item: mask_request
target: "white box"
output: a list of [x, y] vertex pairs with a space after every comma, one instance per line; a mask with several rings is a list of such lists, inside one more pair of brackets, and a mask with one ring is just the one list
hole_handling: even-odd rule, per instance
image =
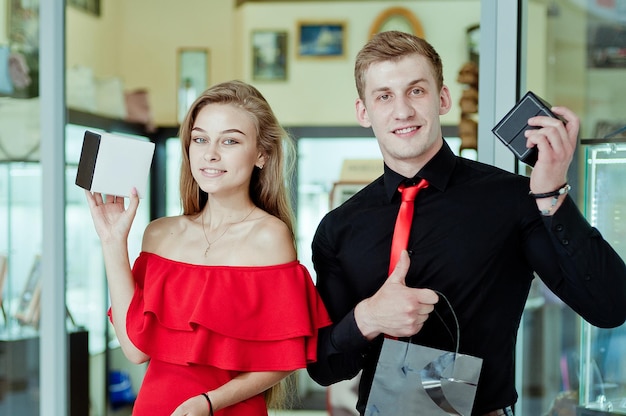
[[89, 131], [85, 131], [75, 184], [90, 191], [110, 195], [128, 197], [133, 187], [137, 189], [139, 197], [143, 198], [146, 194], [147, 183], [155, 147], [155, 143], [134, 138], [108, 133], [97, 133]]

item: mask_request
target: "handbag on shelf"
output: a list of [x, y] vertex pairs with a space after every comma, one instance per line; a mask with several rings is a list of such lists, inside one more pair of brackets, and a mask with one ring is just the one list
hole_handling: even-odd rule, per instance
[[424, 415], [435, 416], [453, 415], [470, 416], [472, 410], [482, 363], [481, 358], [459, 353], [459, 340], [460, 330], [458, 321], [450, 303], [441, 293], [437, 292], [448, 304], [453, 313], [457, 328], [456, 335], [456, 350], [452, 352], [385, 337], [377, 365], [365, 412], [365, 416], [410, 415]]

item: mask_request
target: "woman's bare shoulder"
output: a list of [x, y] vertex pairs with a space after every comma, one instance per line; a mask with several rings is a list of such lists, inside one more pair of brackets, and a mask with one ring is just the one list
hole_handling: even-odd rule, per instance
[[256, 223], [252, 229], [249, 236], [248, 242], [255, 253], [256, 253], [262, 258], [266, 260], [267, 264], [280, 264], [289, 262], [296, 259], [296, 253], [293, 236], [287, 225], [283, 221], [276, 217], [265, 212], [264, 215], [257, 219]]
[[185, 233], [192, 223], [190, 217], [185, 215], [178, 216], [162, 217], [150, 222], [146, 228], [143, 237], [142, 250], [157, 253], [162, 252], [164, 246], [167, 247], [174, 241], [181, 241], [180, 239]]

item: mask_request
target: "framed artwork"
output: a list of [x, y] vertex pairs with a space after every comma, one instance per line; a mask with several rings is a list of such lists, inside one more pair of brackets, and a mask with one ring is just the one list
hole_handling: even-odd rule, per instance
[[67, 4], [71, 6], [86, 12], [95, 16], [100, 16], [101, 8], [100, 0], [67, 0]]
[[287, 31], [261, 30], [256, 30], [252, 32], [252, 49], [253, 69], [252, 78], [257, 81], [272, 80], [282, 81], [287, 79]]
[[298, 43], [297, 45], [299, 57], [328, 57], [341, 58], [346, 56], [346, 22], [299, 22], [297, 31], [298, 35]]
[[195, 100], [209, 85], [209, 51], [205, 48], [180, 48], [177, 52], [177, 119], [180, 124], [183, 121], [186, 114], [191, 105]]
[[369, 39], [371, 39], [375, 34], [386, 31], [396, 30], [412, 34], [424, 38], [424, 31], [420, 21], [409, 9], [402, 7], [392, 7], [385, 10], [376, 17], [370, 29]]

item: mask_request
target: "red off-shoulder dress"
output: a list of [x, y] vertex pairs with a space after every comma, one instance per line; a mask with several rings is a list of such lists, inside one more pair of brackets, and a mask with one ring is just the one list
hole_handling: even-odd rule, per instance
[[[221, 386], [242, 372], [259, 371], [286, 371], [304, 368], [307, 363], [316, 359], [317, 330], [332, 323], [306, 268], [297, 261], [278, 265], [258, 267], [206, 266], [173, 261], [151, 253], [142, 252], [134, 263], [133, 270], [136, 289], [127, 314], [127, 329], [129, 337], [136, 347], [151, 357], [133, 409], [133, 416], [169, 416], [177, 406], [187, 399]], [[267, 415], [266, 405], [262, 394], [215, 413], [215, 416], [246, 416]]]

